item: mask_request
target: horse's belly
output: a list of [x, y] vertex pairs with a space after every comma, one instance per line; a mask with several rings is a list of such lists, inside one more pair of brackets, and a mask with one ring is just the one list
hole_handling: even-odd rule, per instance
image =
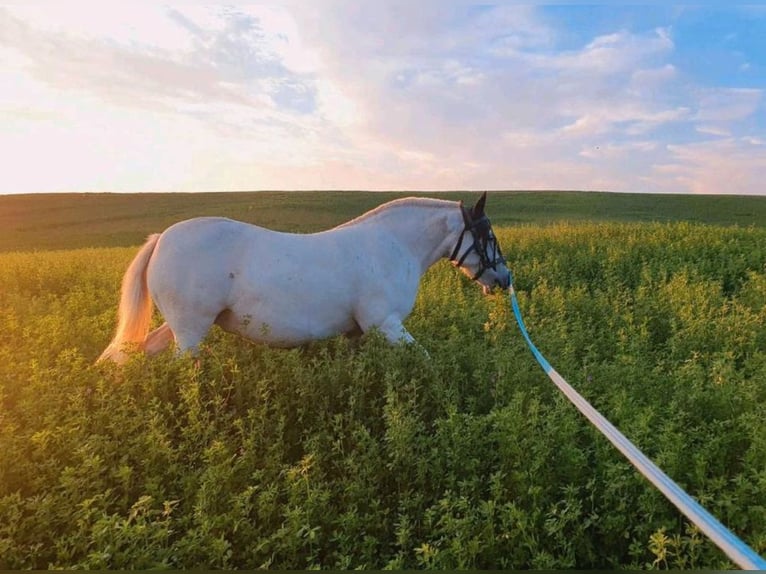
[[249, 305], [236, 305], [219, 316], [217, 323], [226, 330], [237, 333], [251, 340], [279, 346], [293, 346], [354, 331], [358, 328], [350, 311], [339, 307], [329, 312], [327, 308], [310, 310], [304, 305], [270, 305], [253, 304]]

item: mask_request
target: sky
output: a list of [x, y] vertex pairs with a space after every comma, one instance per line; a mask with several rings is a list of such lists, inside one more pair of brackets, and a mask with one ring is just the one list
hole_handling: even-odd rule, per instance
[[438, 190], [558, 189], [701, 194], [766, 194], [766, 6], [669, 5], [481, 4], [450, 0], [293, 0], [213, 5], [190, 2], [167, 5], [151, 2], [33, 2], [0, 3], [0, 193], [360, 189], [421, 191]]

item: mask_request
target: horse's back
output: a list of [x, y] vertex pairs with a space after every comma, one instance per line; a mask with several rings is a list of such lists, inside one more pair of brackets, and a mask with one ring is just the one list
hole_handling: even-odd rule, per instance
[[166, 243], [170, 241], [179, 241], [189, 246], [201, 243], [215, 243], [228, 242], [234, 240], [258, 230], [267, 231], [254, 225], [222, 217], [197, 217], [178, 222], [170, 226], [161, 234], [160, 241]]
[[164, 263], [172, 265], [174, 259], [179, 263], [192, 259], [196, 268], [207, 266], [212, 268], [237, 266], [243, 257], [248, 258], [252, 252], [266, 249], [278, 240], [275, 236], [292, 236], [254, 225], [222, 217], [198, 217], [179, 222], [169, 227], [161, 234], [156, 250], [157, 256], [165, 259]]

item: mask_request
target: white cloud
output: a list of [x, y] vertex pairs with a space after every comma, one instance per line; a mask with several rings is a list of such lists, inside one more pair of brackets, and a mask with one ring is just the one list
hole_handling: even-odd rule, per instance
[[[186, 6], [170, 11], [153, 7], [87, 12], [87, 19], [79, 19], [63, 8], [49, 12], [35, 7], [1, 12], [0, 77], [7, 88], [0, 91], [0, 116], [5, 119], [0, 148], [20, 160], [4, 173], [4, 192], [80, 189], [184, 189], [218, 188], [212, 169], [199, 168], [202, 162], [215, 166], [228, 175], [227, 165], [237, 167], [236, 188], [260, 187], [260, 181], [247, 179], [255, 172], [246, 165], [264, 163], [280, 168], [317, 163], [324, 153], [342, 143], [335, 126], [351, 126], [357, 119], [353, 102], [329, 81], [316, 78], [317, 57], [302, 45], [294, 20], [283, 10], [267, 8], [219, 9]], [[42, 158], [56, 167], [44, 173], [28, 169]], [[138, 19], [147, 21], [140, 34], [124, 31], [119, 23], [132, 27]], [[190, 173], [204, 174], [204, 179], [196, 182], [187, 178]]]
[[112, 45], [133, 50], [150, 49], [172, 54], [188, 52], [192, 47], [192, 38], [188, 31], [180, 28], [165, 16], [166, 10], [144, 2], [122, 3], [118, 6], [110, 2], [93, 2], [77, 0], [67, 0], [67, 2], [45, 2], [11, 3], [4, 6], [4, 27], [10, 18], [14, 19], [12, 26], [31, 24], [38, 33], [51, 38], [60, 37], [62, 42], [67, 40], [106, 41]]
[[619, 32], [597, 37], [582, 49], [543, 57], [535, 56], [532, 61], [539, 66], [549, 67], [567, 74], [593, 73], [598, 75], [613, 74], [629, 71], [649, 57], [666, 53], [673, 49], [673, 43], [667, 31], [662, 29], [656, 29], [652, 35], [637, 35], [624, 30]]
[[653, 152], [658, 149], [659, 145], [656, 141], [638, 141], [626, 143], [608, 143], [583, 149], [579, 155], [591, 159], [601, 159], [605, 158], [614, 159], [622, 159], [632, 154]]
[[134, 8], [84, 11], [88, 18], [75, 22], [70, 11], [60, 7], [52, 12], [41, 9], [0, 10], [0, 30], [5, 30], [4, 41], [6, 47], [26, 56], [30, 62], [28, 69], [38, 80], [64, 90], [76, 90], [99, 97], [107, 102], [119, 101], [123, 104], [153, 106], [167, 104], [168, 99], [178, 102], [230, 102], [256, 107], [262, 104], [264, 95], [273, 101], [276, 107], [301, 112], [314, 107], [315, 87], [313, 73], [318, 65], [314, 53], [304, 48], [294, 20], [286, 12], [266, 7], [242, 9], [207, 8], [193, 5], [170, 10], [139, 4]]
[[643, 69], [639, 69], [633, 72], [630, 77], [630, 84], [631, 88], [645, 94], [648, 91], [653, 91], [666, 89], [671, 82], [677, 80], [678, 74], [677, 68], [673, 65], [668, 63], [656, 68]]
[[707, 194], [766, 194], [766, 152], [759, 146], [729, 138], [688, 144], [672, 144], [667, 146], [671, 159], [671, 163], [659, 164], [656, 168], [657, 173], [668, 180], [666, 184], [675, 185], [694, 193]]
[[[58, 189], [157, 189], [357, 188], [376, 189], [542, 188], [680, 191], [701, 189], [697, 178], [711, 176], [702, 166], [718, 150], [720, 171], [757, 173], [763, 143], [753, 128], [742, 127], [762, 109], [762, 90], [693, 86], [672, 58], [677, 44], [669, 27], [643, 31], [616, 29], [562, 50], [562, 31], [535, 6], [484, 7], [457, 0], [396, 0], [362, 4], [349, 0], [267, 2], [260, 5], [240, 4], [226, 8], [184, 3], [170, 9], [151, 4], [18, 6], [0, 10], [0, 118], [4, 118], [0, 146], [27, 169], [42, 159], [56, 168], [45, 174], [11, 168], [3, 191]], [[695, 137], [729, 142], [723, 147], [692, 147]], [[736, 189], [758, 184], [760, 179], [745, 175]]]
[[718, 127], [711, 125], [699, 125], [694, 128], [698, 133], [710, 135], [723, 137], [727, 137], [731, 136], [731, 131], [728, 129]]
[[[7, 190], [13, 192], [60, 191], [126, 191], [135, 189], [152, 190], [162, 189], [181, 190], [194, 158], [205, 146], [202, 132], [193, 124], [180, 124], [159, 113], [102, 108], [85, 116], [76, 110], [82, 103], [68, 99], [57, 106], [55, 123], [17, 121], [10, 130], [5, 130], [0, 141], [0, 148], [4, 157], [3, 183]], [[163, 145], [167, 138], [176, 140], [174, 146]]]
[[643, 102], [643, 93], [629, 94], [618, 85], [633, 72], [635, 63], [652, 64], [657, 54], [673, 48], [665, 31], [657, 30], [642, 37], [624, 32], [596, 39], [578, 51], [554, 52], [556, 34], [530, 7], [482, 11], [473, 19], [466, 17], [461, 25], [445, 24], [452, 5], [415, 4], [415, 10], [430, 15], [436, 7], [440, 16], [423, 20], [429, 22], [422, 30], [413, 26], [420, 18], [395, 23], [378, 14], [379, 6], [361, 16], [356, 11], [332, 21], [336, 29], [317, 28], [316, 34], [328, 38], [342, 37], [352, 45], [358, 29], [370, 33], [367, 25], [388, 27], [386, 37], [397, 37], [397, 43], [382, 42], [377, 48], [362, 40], [363, 50], [351, 50], [332, 41], [322, 43], [322, 53], [336, 85], [348, 86], [365, 119], [366, 130], [358, 138], [375, 138], [393, 147], [416, 144], [442, 158], [446, 166], [460, 158], [477, 165], [502, 157], [503, 133], [551, 134], [586, 137], [614, 130], [621, 123], [639, 134], [661, 124], [678, 120], [688, 112], [682, 108], [665, 108]]
[[706, 88], [699, 91], [699, 107], [696, 119], [702, 122], [730, 122], [744, 119], [752, 115], [759, 107], [763, 98], [763, 90], [757, 89], [727, 88]]

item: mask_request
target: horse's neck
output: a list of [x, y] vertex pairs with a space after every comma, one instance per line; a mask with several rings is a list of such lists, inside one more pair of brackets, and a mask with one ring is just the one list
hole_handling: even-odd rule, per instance
[[463, 220], [457, 203], [450, 202], [444, 206], [410, 205], [396, 206], [380, 214], [376, 218], [381, 226], [389, 229], [403, 243], [407, 245], [411, 253], [420, 263], [422, 272], [440, 259], [449, 255], [458, 239], [459, 235], [463, 228]]

